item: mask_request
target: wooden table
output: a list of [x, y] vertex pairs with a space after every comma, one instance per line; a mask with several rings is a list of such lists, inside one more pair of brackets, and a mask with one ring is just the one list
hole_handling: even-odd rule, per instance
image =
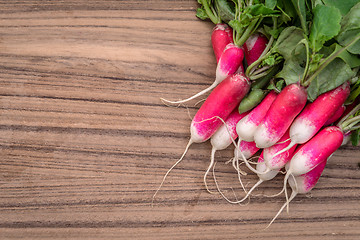
[[[195, 101], [178, 108], [165, 106], [158, 98], [182, 99], [206, 87], [213, 81], [216, 64], [210, 44], [210, 35], [213, 25], [195, 18], [197, 4], [195, 0], [171, 1], [125, 1], [105, 0], [23, 1], [1, 0], [0, 5], [0, 197], [0, 239], [244, 239], [359, 239], [360, 231], [359, 149], [348, 145], [343, 147], [334, 154], [317, 186], [310, 194], [300, 195], [291, 202], [289, 215], [283, 212], [269, 229], [263, 230], [285, 201], [284, 195], [268, 199], [263, 195], [277, 193], [282, 187], [282, 175], [259, 187], [248, 205], [229, 204], [217, 194], [206, 193], [202, 178], [209, 162], [210, 143], [194, 144], [182, 162], [169, 175], [151, 207], [152, 197], [166, 172], [181, 155], [189, 138], [189, 124], [199, 105], [194, 106]], [[221, 188], [230, 199], [243, 196], [236, 173], [226, 161], [231, 158], [233, 149], [217, 152], [216, 177]], [[249, 188], [255, 182], [257, 176], [250, 174], [242, 178]], [[208, 180], [211, 189], [216, 190], [211, 175]]]

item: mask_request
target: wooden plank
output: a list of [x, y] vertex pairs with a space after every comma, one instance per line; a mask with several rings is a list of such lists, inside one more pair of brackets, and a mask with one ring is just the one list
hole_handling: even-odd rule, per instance
[[[346, 145], [334, 154], [317, 186], [310, 194], [299, 196], [290, 204], [290, 214], [283, 213], [268, 230], [262, 231], [285, 201], [283, 196], [268, 198], [263, 195], [277, 193], [282, 187], [282, 175], [258, 188], [248, 205], [231, 205], [217, 195], [208, 194], [204, 188], [202, 178], [209, 161], [210, 143], [193, 145], [182, 163], [172, 171], [152, 205], [152, 197], [166, 171], [181, 156], [189, 137], [189, 124], [198, 107], [191, 104], [177, 108], [165, 106], [159, 98], [181, 99], [203, 89], [213, 81], [216, 64], [209, 41], [212, 24], [198, 20], [194, 15], [197, 7], [196, 1], [84, 1], [32, 1], [0, 1], [0, 229], [0, 239], [221, 239], [357, 239], [360, 233], [359, 182], [359, 148]], [[243, 196], [235, 171], [224, 163], [232, 157], [233, 149], [217, 152], [216, 176], [221, 187], [230, 199]], [[242, 179], [250, 187], [256, 180], [256, 175], [250, 174]], [[211, 189], [216, 189], [211, 175], [208, 180]]]

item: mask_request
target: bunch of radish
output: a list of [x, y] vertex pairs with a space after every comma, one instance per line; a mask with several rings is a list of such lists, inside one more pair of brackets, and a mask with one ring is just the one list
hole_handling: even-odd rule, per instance
[[[210, 192], [206, 179], [215, 162], [215, 152], [234, 145], [234, 156], [231, 161], [239, 176], [246, 173], [240, 169], [240, 162], [245, 164], [250, 171], [258, 175], [259, 181], [248, 191], [242, 186], [246, 194], [240, 201], [229, 201], [218, 187], [219, 193], [231, 203], [239, 203], [247, 199], [262, 182], [271, 180], [279, 173], [285, 173], [282, 190], [279, 194], [284, 193], [286, 201], [272, 222], [297, 194], [309, 192], [318, 181], [331, 155], [349, 138], [355, 146], [359, 143], [360, 115], [359, 95], [360, 91], [359, 69], [360, 65], [360, 22], [355, 20], [360, 18], [360, 3], [347, 3], [348, 9], [339, 9], [331, 2], [311, 1], [311, 5], [299, 0], [297, 4], [285, 4], [286, 0], [274, 1], [253, 1], [199, 0], [200, 7], [197, 12], [197, 17], [204, 20], [209, 18], [215, 25], [210, 38], [217, 64], [214, 74], [215, 81], [207, 88], [186, 99], [173, 101], [161, 99], [168, 104], [183, 104], [203, 95], [208, 96], [192, 120], [190, 127], [190, 138], [182, 156], [166, 173], [160, 186], [154, 195], [159, 191], [167, 176], [176, 165], [181, 162], [192, 143], [202, 143], [210, 139], [212, 147], [209, 165], [204, 175], [205, 188]], [[287, 188], [288, 182], [292, 191], [289, 198]], [[259, 160], [255, 163], [248, 159], [254, 156]], [[310, 22], [306, 13], [311, 13]]]

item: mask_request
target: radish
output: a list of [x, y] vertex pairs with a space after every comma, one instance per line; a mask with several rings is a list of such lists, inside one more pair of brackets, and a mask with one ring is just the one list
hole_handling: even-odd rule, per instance
[[250, 36], [246, 41], [243, 46], [244, 47], [245, 59], [247, 63], [247, 66], [249, 66], [254, 62], [259, 59], [265, 49], [268, 42], [268, 39], [263, 35], [259, 33], [255, 33]]
[[209, 193], [210, 191], [207, 186], [206, 182], [206, 178], [211, 168], [214, 164], [215, 155], [216, 151], [226, 149], [238, 136], [236, 132], [236, 125], [238, 121], [244, 117], [247, 113], [239, 114], [239, 113], [236, 107], [234, 110], [229, 116], [224, 123], [212, 136], [210, 140], [212, 147], [211, 156], [211, 160], [208, 168], [205, 174], [204, 175], [204, 183], [206, 188]]
[[294, 119], [301, 111], [305, 105], [307, 100], [307, 93], [304, 87], [297, 83], [295, 83], [286, 86], [280, 93], [276, 98], [270, 107], [261, 123], [254, 133], [254, 139], [258, 148], [266, 148], [271, 146], [275, 144], [284, 134], [291, 124]]
[[191, 141], [196, 143], [201, 142], [208, 140], [221, 125], [222, 123], [219, 119], [226, 119], [233, 110], [237, 107], [239, 103], [250, 89], [250, 82], [248, 78], [242, 74], [235, 74], [228, 77], [213, 90], [196, 114], [192, 121], [191, 126]]
[[233, 31], [228, 25], [223, 23], [219, 23], [218, 25], [217, 23], [213, 29], [211, 36], [211, 39], [213, 50], [216, 58], [217, 64], [225, 48], [229, 43], [233, 43]]
[[216, 70], [216, 77], [214, 82], [207, 88], [189, 98], [183, 100], [175, 101], [171, 101], [161, 98], [165, 102], [173, 104], [178, 104], [187, 102], [200, 96], [206, 93], [214, 88], [225, 79], [230, 76], [236, 73], [244, 73], [241, 67], [244, 56], [243, 49], [237, 46], [232, 43], [229, 43], [224, 50], [219, 60]]
[[288, 204], [291, 201], [295, 198], [297, 194], [304, 194], [310, 192], [315, 186], [321, 176], [322, 173], [326, 165], [327, 161], [328, 160], [325, 160], [318, 165], [313, 169], [310, 171], [306, 173], [289, 179], [289, 184], [292, 190], [292, 193], [290, 197], [284, 205], [283, 205], [275, 216], [266, 228], [268, 228], [274, 221]]
[[346, 100], [350, 93], [350, 87], [348, 81], [340, 86], [332, 90], [322, 94], [313, 102], [307, 105], [301, 113], [296, 118], [291, 125], [290, 130], [290, 137], [291, 141], [287, 148], [285, 148], [281, 151], [277, 153], [280, 154], [290, 148], [296, 144], [301, 144], [306, 142], [312, 138], [319, 130], [325, 123], [337, 110]]
[[257, 169], [260, 167], [258, 163], [255, 170], [246, 159], [244, 157], [244, 161], [248, 168], [259, 176], [264, 174], [264, 178], [273, 171], [278, 171], [285, 166], [286, 163], [290, 160], [293, 155], [296, 146], [294, 146], [285, 152], [282, 153], [275, 157], [274, 156], [278, 151], [283, 149], [286, 148], [289, 143], [286, 141], [289, 137], [289, 131], [286, 131], [286, 132], [280, 139], [278, 143], [268, 148], [263, 149], [262, 154], [264, 160], [260, 170]]
[[291, 157], [292, 157], [296, 147], [296, 145], [285, 151], [281, 154], [274, 156], [276, 153], [285, 148], [289, 145], [288, 138], [289, 140], [289, 130], [288, 130], [279, 141], [278, 143], [270, 147], [263, 150], [264, 160], [266, 164], [267, 168], [271, 169], [271, 170], [283, 168], [288, 161], [290, 161]]
[[181, 162], [192, 143], [199, 143], [207, 141], [216, 131], [222, 124], [222, 119], [226, 119], [234, 109], [238, 106], [240, 102], [250, 89], [250, 81], [244, 74], [235, 74], [228, 77], [215, 88], [208, 97], [197, 112], [192, 121], [190, 129], [191, 136], [183, 154], [180, 158], [167, 172], [164, 176], [162, 181], [159, 187], [153, 196], [153, 200], [164, 182], [167, 176], [174, 167]]
[[271, 105], [277, 96], [278, 94], [274, 91], [270, 91], [266, 96], [261, 102], [258, 106], [251, 110], [249, 114], [239, 121], [236, 127], [236, 130], [240, 139], [250, 142], [254, 141], [254, 135], [255, 131], [263, 119]]
[[340, 118], [344, 113], [346, 109], [345, 105], [344, 104], [338, 108], [332, 116], [330, 116], [330, 118], [325, 122], [324, 126], [326, 126], [330, 125], [334, 123], [338, 120], [340, 119]]
[[246, 159], [247, 159], [253, 156], [259, 149], [258, 147], [257, 149], [255, 142], [250, 142], [239, 139], [237, 145], [237, 146], [234, 150], [234, 155], [236, 160], [240, 154], [240, 150]]
[[343, 141], [343, 131], [339, 127], [335, 126], [331, 126], [323, 129], [318, 133], [314, 137], [304, 144], [299, 146], [294, 155], [290, 161], [287, 172], [284, 178], [284, 188], [287, 201], [288, 199], [286, 188], [286, 184], [290, 175], [295, 177], [309, 172], [322, 162], [326, 161], [341, 145]]

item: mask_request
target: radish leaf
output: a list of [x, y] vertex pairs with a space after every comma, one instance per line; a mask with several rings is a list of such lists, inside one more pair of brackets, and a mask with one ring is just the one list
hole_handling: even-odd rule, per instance
[[308, 32], [308, 28], [306, 22], [306, 7], [305, 0], [291, 0], [291, 1], [293, 4], [297, 14], [300, 20], [301, 26], [303, 30], [305, 33], [306, 35]]
[[[340, 45], [344, 46], [346, 45], [353, 40], [356, 36], [360, 34], [360, 3], [358, 3], [352, 8], [350, 10], [347, 15], [345, 15], [341, 22], [341, 28], [340, 32], [336, 38]], [[360, 40], [359, 40], [347, 49], [349, 52], [355, 54], [360, 54]]]
[[314, 15], [309, 38], [310, 43], [310, 47], [312, 48], [314, 52], [318, 52], [322, 47], [325, 42], [333, 38], [339, 33], [340, 29], [341, 15], [340, 11], [336, 8], [322, 5], [317, 5], [313, 10], [313, 15]]
[[307, 89], [308, 95], [308, 99], [311, 101], [315, 100], [320, 94], [324, 93], [333, 89], [339, 86], [351, 78], [355, 75], [349, 65], [345, 63], [341, 58], [336, 58], [331, 62], [318, 74], [316, 78], [312, 81]]
[[359, 2], [359, 0], [326, 0], [322, 0], [322, 3], [323, 1], [325, 5], [330, 6], [337, 7], [335, 8], [339, 9], [342, 15], [346, 15], [349, 11], [355, 4]]

